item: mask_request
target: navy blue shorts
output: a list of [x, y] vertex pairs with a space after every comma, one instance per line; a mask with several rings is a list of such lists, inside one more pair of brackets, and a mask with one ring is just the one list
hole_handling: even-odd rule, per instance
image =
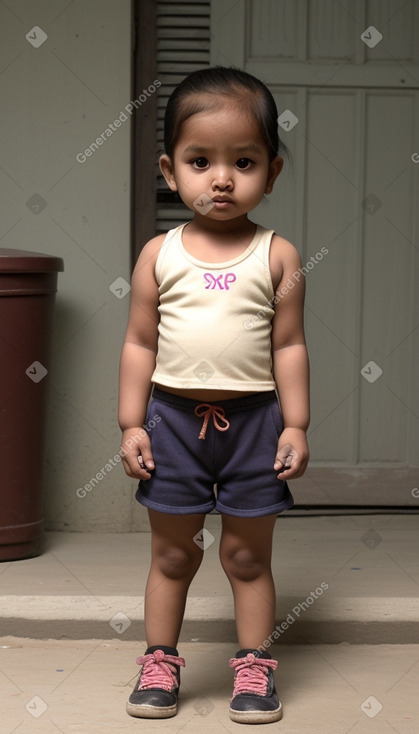
[[293, 505], [293, 499], [286, 482], [277, 478], [277, 471], [273, 470], [279, 436], [284, 428], [275, 390], [213, 403], [205, 403], [171, 394], [155, 388], [148, 407], [146, 425], [153, 425], [149, 432], [155, 468], [150, 479], [139, 483], [136, 498], [140, 503], [157, 511], [174, 514], [207, 513], [216, 508], [220, 513], [241, 517], [257, 517], [282, 512]]

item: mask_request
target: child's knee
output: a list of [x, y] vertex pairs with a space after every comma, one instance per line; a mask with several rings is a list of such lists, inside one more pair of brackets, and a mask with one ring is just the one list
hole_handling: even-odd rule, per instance
[[154, 561], [163, 575], [170, 579], [179, 580], [186, 578], [194, 574], [200, 565], [202, 558], [202, 552], [199, 548], [196, 551], [178, 547], [167, 547], [154, 557]]
[[221, 564], [228, 577], [232, 577], [242, 581], [254, 581], [267, 571], [266, 567], [253, 553], [249, 548], [240, 548], [226, 552], [222, 552], [220, 555]]

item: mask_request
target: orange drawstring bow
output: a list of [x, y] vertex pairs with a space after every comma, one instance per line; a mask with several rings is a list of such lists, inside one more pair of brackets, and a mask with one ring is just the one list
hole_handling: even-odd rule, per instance
[[[220, 431], [226, 431], [230, 427], [230, 423], [226, 418], [224, 409], [219, 406], [204, 403], [197, 405], [194, 412], [199, 417], [204, 417], [203, 423], [199, 435], [199, 439], [205, 439], [208, 423], [211, 417], [212, 417], [215, 428]], [[219, 418], [226, 425], [222, 426], [218, 421]]]

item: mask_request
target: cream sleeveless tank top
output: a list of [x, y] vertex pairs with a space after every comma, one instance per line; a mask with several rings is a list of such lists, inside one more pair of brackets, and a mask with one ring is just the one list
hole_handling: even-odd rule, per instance
[[272, 301], [274, 294], [269, 265], [269, 250], [273, 232], [258, 225], [253, 240], [245, 251], [234, 259], [225, 262], [207, 263], [196, 259], [186, 251], [182, 243], [183, 224], [167, 233], [156, 262], [155, 273], [159, 289], [159, 304], [158, 351], [152, 381], [168, 387], [190, 389], [196, 388], [262, 392], [276, 388], [272, 373], [271, 340]]

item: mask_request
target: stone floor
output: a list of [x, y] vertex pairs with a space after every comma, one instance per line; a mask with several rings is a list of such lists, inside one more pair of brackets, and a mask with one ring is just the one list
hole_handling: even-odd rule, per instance
[[[191, 586], [179, 648], [188, 665], [183, 672], [179, 712], [172, 720], [156, 721], [129, 718], [124, 705], [137, 675], [136, 657], [144, 651], [143, 594], [149, 560], [149, 534], [48, 533], [44, 553], [36, 558], [0, 563], [0, 694], [2, 703], [1, 734], [111, 733], [128, 731], [188, 733], [235, 732], [250, 726], [230, 722], [227, 708], [232, 689], [232, 674], [227, 661], [237, 650], [233, 609], [229, 586], [220, 566], [217, 549], [220, 532], [220, 517], [212, 515], [206, 518], [206, 531], [198, 540], [206, 545], [203, 563]], [[418, 515], [401, 515], [281, 516], [277, 522], [272, 563], [277, 592], [277, 620], [280, 637], [270, 651], [278, 660], [277, 687], [285, 710], [282, 722], [266, 725], [262, 730], [288, 733], [357, 734], [419, 734], [417, 695], [419, 680], [419, 548]]]
[[[183, 670], [178, 716], [161, 721], [132, 718], [125, 713], [125, 704], [138, 673], [135, 657], [144, 650], [144, 643], [125, 642], [121, 640], [33, 640], [18, 638], [3, 638], [0, 650], [0, 692], [2, 704], [1, 734], [110, 734], [114, 732], [171, 732], [175, 734], [207, 734], [247, 731], [251, 726], [231, 722], [228, 715], [228, 704], [232, 689], [232, 675], [227, 660], [237, 652], [235, 644], [190, 642], [179, 645], [179, 652], [187, 662]], [[261, 731], [293, 734], [417, 734], [419, 727], [417, 692], [419, 688], [419, 645], [342, 645], [278, 645], [274, 653], [279, 661], [276, 677], [277, 687], [284, 709], [283, 721], [258, 727]]]

